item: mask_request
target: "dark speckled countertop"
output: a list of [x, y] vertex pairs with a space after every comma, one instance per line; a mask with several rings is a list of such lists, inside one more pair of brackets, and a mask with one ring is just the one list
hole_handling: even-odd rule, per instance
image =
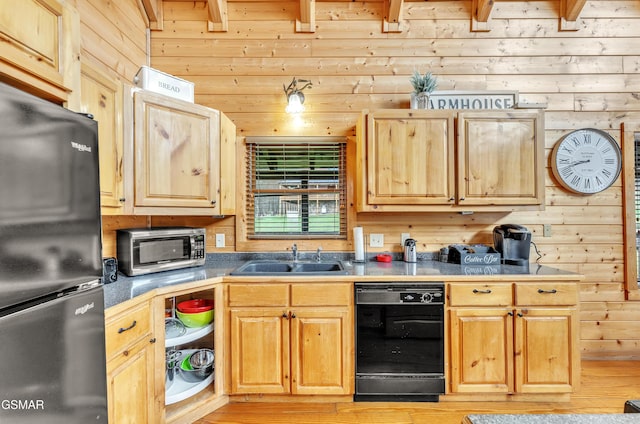
[[[373, 280], [372, 277], [384, 278], [403, 277], [408, 280], [420, 277], [427, 279], [468, 276], [496, 276], [503, 275], [535, 276], [549, 278], [567, 276], [580, 276], [574, 273], [532, 263], [527, 266], [500, 265], [468, 266], [441, 262], [434, 260], [435, 256], [427, 253], [420, 256], [415, 264], [402, 262], [400, 254], [395, 254], [392, 262], [386, 263], [370, 260], [363, 264], [351, 263], [352, 254], [325, 252], [322, 260], [342, 260], [348, 273], [348, 277], [354, 280]], [[206, 265], [174, 271], [167, 271], [133, 277], [118, 273], [118, 281], [105, 285], [105, 308], [111, 307], [157, 288], [225, 276], [229, 276], [232, 271], [249, 260], [264, 259], [290, 260], [290, 255], [249, 253], [224, 253], [220, 254], [207, 254]], [[300, 261], [310, 261], [311, 257], [301, 255]], [[342, 282], [346, 276], [342, 275]]]
[[640, 414], [534, 414], [530, 415], [520, 414], [485, 414], [481, 415], [468, 415], [463, 422], [470, 424], [636, 424], [640, 423]]

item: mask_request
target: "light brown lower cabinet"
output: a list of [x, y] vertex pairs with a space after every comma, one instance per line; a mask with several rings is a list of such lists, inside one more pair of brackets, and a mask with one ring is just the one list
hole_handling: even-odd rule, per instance
[[[243, 394], [346, 395], [353, 393], [353, 340], [352, 283], [342, 284], [234, 284], [229, 286], [230, 357], [231, 375], [231, 394]], [[316, 307], [304, 306], [307, 301], [317, 303]]]
[[450, 393], [548, 394], [553, 393], [569, 393], [575, 390], [579, 384], [579, 355], [578, 336], [579, 326], [576, 308], [577, 300], [577, 287], [575, 283], [517, 283], [488, 285], [478, 284], [451, 284], [449, 293]]
[[109, 422], [123, 424], [156, 423], [160, 419], [157, 415], [162, 411], [162, 405], [154, 402], [155, 384], [154, 356], [156, 340], [152, 333], [152, 318], [149, 302], [144, 302], [112, 316], [107, 316], [105, 327], [105, 336], [107, 359], [107, 382], [108, 414]]

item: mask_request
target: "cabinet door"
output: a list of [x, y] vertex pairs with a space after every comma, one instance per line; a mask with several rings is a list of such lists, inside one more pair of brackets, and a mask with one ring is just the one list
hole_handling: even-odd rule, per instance
[[134, 94], [135, 160], [135, 207], [182, 207], [193, 208], [190, 213], [198, 214], [197, 208], [202, 208], [201, 214], [219, 214], [219, 205], [220, 117], [218, 111], [199, 105], [173, 99], [150, 92], [139, 91]]
[[493, 308], [457, 308], [450, 310], [451, 374], [451, 390], [455, 393], [483, 392], [488, 393], [511, 393], [513, 389], [513, 321], [511, 309]]
[[268, 309], [252, 308], [250, 309], [234, 309], [230, 310], [231, 326], [231, 392], [235, 394], [248, 393], [290, 393], [289, 325], [288, 312], [272, 308]]
[[516, 391], [523, 393], [565, 393], [572, 392], [578, 383], [580, 364], [578, 345], [578, 335], [579, 327], [575, 308], [540, 308], [538, 309], [520, 309], [516, 311], [515, 351]]
[[79, 15], [71, 6], [57, 0], [32, 0], [24, 1], [0, 0], [0, 74], [9, 79], [18, 82], [23, 89], [41, 97], [60, 103], [66, 101], [79, 77], [79, 63], [75, 60], [80, 56]]
[[84, 113], [90, 113], [98, 123], [100, 170], [100, 195], [102, 214], [120, 214], [124, 201], [123, 162], [123, 138], [122, 115], [123, 106], [122, 91], [122, 84], [116, 79], [105, 74], [89, 64], [83, 62], [81, 70], [81, 102], [80, 111]]
[[373, 112], [368, 115], [366, 148], [367, 162], [367, 188], [368, 203], [372, 205], [433, 204], [452, 204], [454, 200], [454, 135], [453, 114], [449, 111], [427, 111], [383, 110]]
[[458, 204], [463, 205], [544, 205], [544, 130], [543, 115], [541, 111], [483, 111], [481, 112], [462, 112], [458, 114]]
[[153, 346], [145, 341], [139, 343], [119, 356], [107, 363], [107, 389], [109, 422], [121, 424], [133, 424], [158, 422], [155, 416], [154, 403], [151, 401], [154, 397]]
[[292, 379], [292, 394], [299, 394], [336, 395], [353, 393], [352, 386], [353, 374], [352, 319], [347, 308], [326, 308], [311, 310], [304, 308], [299, 308], [292, 311], [291, 324], [291, 339], [292, 355], [291, 359]]

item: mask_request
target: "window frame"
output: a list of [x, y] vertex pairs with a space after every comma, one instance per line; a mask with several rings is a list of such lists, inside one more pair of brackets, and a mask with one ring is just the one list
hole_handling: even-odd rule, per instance
[[[244, 195], [241, 201], [244, 213], [242, 221], [242, 229], [239, 239], [241, 245], [243, 240], [249, 243], [276, 242], [282, 240], [311, 241], [334, 240], [338, 243], [343, 243], [348, 240], [349, 190], [348, 176], [349, 172], [348, 154], [349, 146], [347, 136], [249, 136], [245, 138], [241, 175], [245, 178], [243, 184]], [[338, 173], [338, 189], [324, 188], [305, 188], [313, 178], [314, 170], [307, 170], [300, 173], [309, 179], [301, 178], [301, 187], [291, 189], [291, 196], [298, 196], [302, 203], [299, 211], [300, 217], [301, 232], [274, 232], [270, 234], [255, 234], [254, 229], [254, 211], [252, 203], [255, 186], [255, 170], [250, 169], [255, 159], [251, 157], [255, 145], [274, 146], [286, 148], [286, 146], [304, 146], [312, 148], [315, 144], [320, 147], [324, 144], [329, 145], [341, 144], [336, 149], [340, 155], [338, 159], [340, 166]], [[309, 206], [311, 202], [310, 196], [335, 192], [339, 196], [336, 211], [338, 215], [337, 225], [338, 233], [305, 233], [309, 228]], [[273, 190], [277, 192], [283, 190], [279, 188]], [[293, 180], [297, 176], [292, 172]], [[262, 192], [269, 193], [268, 189]], [[320, 176], [325, 172], [319, 172]]]

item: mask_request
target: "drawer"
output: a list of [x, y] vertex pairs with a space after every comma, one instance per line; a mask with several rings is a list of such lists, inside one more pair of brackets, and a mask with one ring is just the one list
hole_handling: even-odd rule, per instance
[[511, 284], [481, 284], [451, 283], [449, 286], [449, 306], [505, 306], [512, 305], [512, 288]]
[[352, 283], [320, 284], [310, 284], [292, 284], [291, 297], [291, 306], [349, 306], [353, 305], [353, 293], [354, 287]]
[[283, 306], [285, 307], [289, 305], [289, 284], [272, 284], [266, 283], [244, 284], [236, 284], [232, 283], [228, 285], [228, 306], [232, 307], [239, 306]]
[[576, 305], [578, 301], [577, 284], [573, 283], [516, 283], [515, 295], [516, 301], [516, 305], [520, 306], [531, 305]]
[[150, 336], [151, 330], [151, 317], [149, 304], [146, 302], [126, 312], [121, 314], [114, 319], [106, 323], [105, 328], [105, 334], [106, 354], [108, 359], [129, 348], [142, 338]]

